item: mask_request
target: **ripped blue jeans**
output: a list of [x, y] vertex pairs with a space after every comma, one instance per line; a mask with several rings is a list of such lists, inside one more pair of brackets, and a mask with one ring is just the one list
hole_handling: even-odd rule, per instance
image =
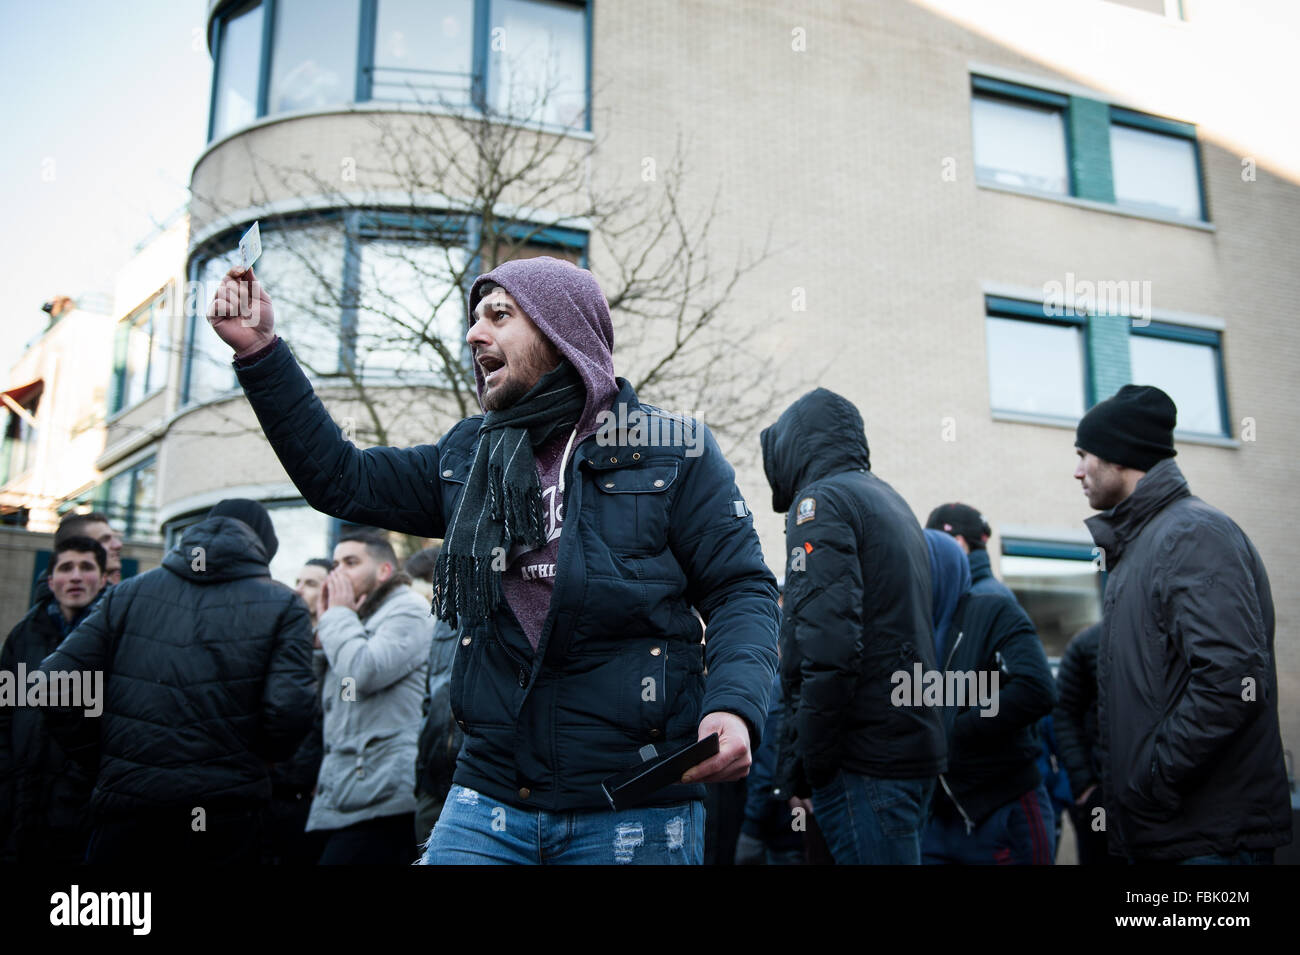
[[430, 865], [481, 864], [509, 865], [566, 864], [701, 865], [704, 851], [704, 802], [692, 801], [666, 807], [649, 807], [620, 811], [553, 812], [526, 810], [494, 801], [491, 797], [459, 785], [452, 786], [419, 864]]

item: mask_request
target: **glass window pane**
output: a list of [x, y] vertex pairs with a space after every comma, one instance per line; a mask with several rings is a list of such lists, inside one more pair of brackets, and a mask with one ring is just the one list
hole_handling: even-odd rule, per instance
[[1084, 371], [1080, 330], [1076, 327], [991, 317], [986, 319], [991, 405], [996, 410], [1073, 417], [1080, 417], [1084, 410]]
[[371, 96], [375, 100], [404, 101], [462, 106], [470, 102], [473, 49], [473, 0], [379, 0], [377, 18]]
[[223, 22], [219, 42], [216, 74], [217, 90], [213, 128], [213, 139], [218, 138], [255, 120], [257, 108], [257, 89], [259, 80], [262, 43], [263, 7], [259, 5]]
[[1130, 337], [1131, 374], [1135, 383], [1156, 385], [1170, 395], [1177, 408], [1177, 431], [1223, 435], [1222, 412], [1219, 388], [1219, 351], [1211, 346], [1135, 334]]
[[977, 178], [985, 181], [1058, 194], [1068, 194], [1068, 178], [1063, 113], [1052, 107], [1013, 103], [991, 98], [976, 96], [972, 100], [972, 117], [974, 136], [974, 157]]
[[446, 379], [446, 366], [428, 339], [437, 338], [452, 356], [461, 357], [467, 332], [463, 298], [453, 276], [462, 272], [467, 261], [464, 249], [410, 239], [371, 239], [361, 246], [361, 290], [357, 335], [357, 367], [366, 378], [420, 376]]
[[276, 331], [291, 347], [295, 356], [308, 372], [315, 375], [334, 374], [338, 369], [338, 348], [342, 318], [344, 249], [341, 225], [336, 221], [302, 226], [261, 226], [263, 253], [256, 266], [257, 277], [273, 301]]
[[270, 114], [351, 103], [355, 98], [359, 13], [359, 0], [278, 0], [276, 7], [268, 110]]
[[127, 535], [139, 539], [158, 539], [158, 531], [156, 524], [157, 484], [157, 466], [155, 458], [135, 469], [136, 478], [131, 504], [131, 525]]
[[1102, 611], [1099, 571], [1092, 561], [1002, 555], [1001, 560], [1002, 577], [1033, 622], [1048, 656], [1060, 658], [1070, 638], [1080, 630], [1100, 620]]
[[[233, 352], [212, 329], [206, 318], [207, 311], [224, 275], [230, 266], [223, 257], [209, 257], [200, 264], [197, 279], [201, 284], [197, 303], [190, 304], [199, 311], [193, 323], [193, 334], [186, 357], [189, 376], [186, 403], [205, 402], [237, 387], [233, 366]], [[260, 262], [258, 272], [260, 279]]]
[[548, 0], [493, 0], [490, 48], [489, 98], [493, 110], [507, 116], [563, 126], [584, 126], [586, 121], [586, 47], [585, 10], [580, 6]]
[[1191, 219], [1201, 219], [1201, 210], [1194, 141], [1112, 123], [1110, 137], [1116, 203], [1125, 207], [1153, 214]]

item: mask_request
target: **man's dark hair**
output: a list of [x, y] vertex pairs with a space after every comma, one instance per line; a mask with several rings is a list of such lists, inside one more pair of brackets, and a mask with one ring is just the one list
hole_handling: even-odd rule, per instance
[[94, 523], [103, 523], [111, 526], [110, 518], [103, 513], [98, 511], [82, 514], [72, 513], [64, 515], [56, 531], [54, 540], [56, 547], [63, 541], [72, 537], [84, 537], [84, 530], [87, 525]]
[[51, 576], [60, 556], [66, 552], [89, 553], [93, 554], [101, 574], [106, 573], [106, 566], [107, 556], [105, 548], [97, 541], [89, 537], [74, 534], [60, 541], [56, 540], [49, 570]]
[[312, 566], [322, 568], [328, 572], [333, 569], [333, 561], [327, 558], [314, 558], [308, 560], [304, 566]]
[[370, 528], [353, 528], [345, 531], [340, 535], [339, 543], [352, 541], [363, 543], [370, 556], [380, 563], [387, 562], [391, 563], [395, 571], [401, 567], [394, 549], [387, 537], [383, 532]]
[[406, 563], [403, 569], [406, 574], [415, 579], [419, 579], [432, 583], [436, 563], [441, 549], [441, 545], [435, 545], [418, 552], [407, 559]]

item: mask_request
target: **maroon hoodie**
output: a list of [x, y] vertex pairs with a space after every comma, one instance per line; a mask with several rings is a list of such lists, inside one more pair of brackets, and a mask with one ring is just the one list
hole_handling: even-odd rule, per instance
[[[546, 256], [506, 262], [474, 281], [469, 300], [470, 324], [486, 283], [501, 286], [578, 372], [587, 390], [584, 409], [574, 431], [555, 435], [534, 449], [545, 512], [546, 544], [528, 551], [521, 545], [512, 546], [502, 581], [504, 595], [535, 651], [539, 643], [554, 585], [564, 514], [561, 474], [583, 441], [598, 429], [598, 414], [611, 408], [618, 389], [612, 366], [613, 332], [607, 302], [592, 273], [561, 259]], [[474, 367], [480, 406], [484, 387], [482, 369], [475, 362]]]

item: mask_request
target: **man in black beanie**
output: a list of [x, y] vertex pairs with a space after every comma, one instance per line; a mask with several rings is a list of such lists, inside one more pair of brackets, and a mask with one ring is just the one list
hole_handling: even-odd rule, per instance
[[1276, 847], [1290, 843], [1291, 812], [1278, 718], [1273, 603], [1263, 561], [1245, 533], [1226, 515], [1192, 495], [1173, 457], [1177, 408], [1167, 394], [1152, 386], [1129, 385], [1085, 414], [1076, 431], [1078, 462], [1074, 475], [1097, 514], [1086, 521], [1108, 572], [1097, 668], [1102, 785], [1110, 850], [1132, 860], [1189, 864], [1268, 864]]

